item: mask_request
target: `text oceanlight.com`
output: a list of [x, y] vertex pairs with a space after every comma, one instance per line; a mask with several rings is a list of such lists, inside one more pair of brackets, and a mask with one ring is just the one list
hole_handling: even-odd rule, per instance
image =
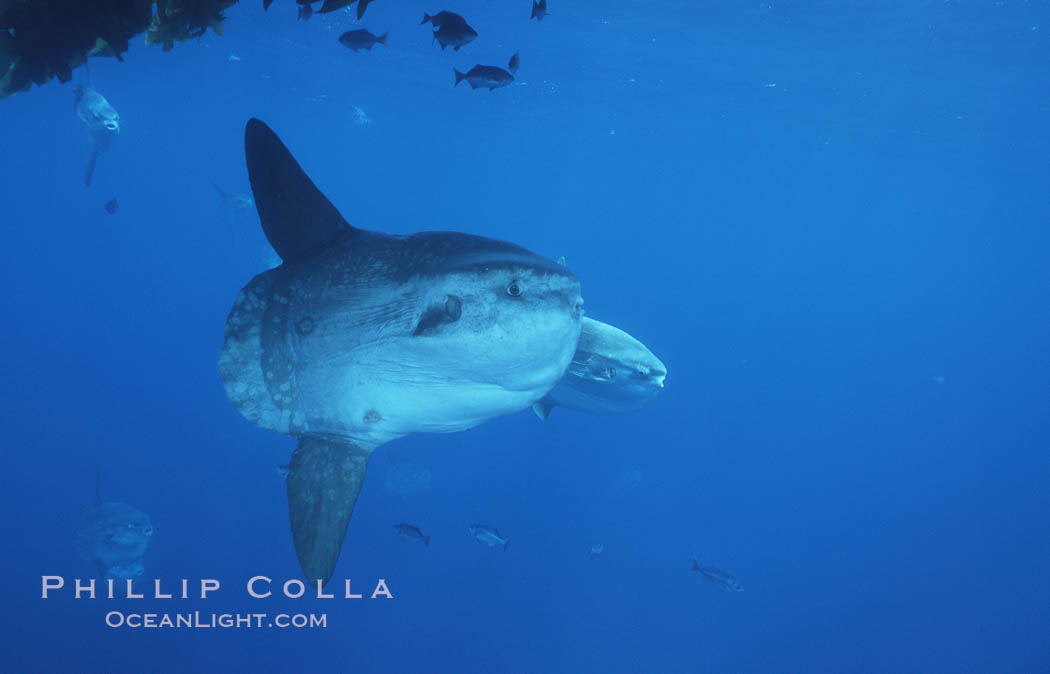
[[289, 614], [281, 613], [273, 615], [262, 613], [228, 614], [204, 613], [198, 611], [183, 613], [127, 613], [119, 611], [109, 611], [105, 617], [106, 625], [111, 628], [204, 628], [327, 628], [327, 614]]

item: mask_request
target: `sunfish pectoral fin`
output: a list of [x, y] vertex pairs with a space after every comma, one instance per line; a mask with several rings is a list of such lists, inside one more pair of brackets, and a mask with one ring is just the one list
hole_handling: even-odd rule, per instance
[[247, 123], [245, 131], [245, 151], [250, 183], [263, 230], [271, 245], [284, 261], [292, 264], [311, 258], [332, 243], [359, 230], [350, 226], [338, 211], [313, 183], [278, 137], [265, 123], [253, 118]]
[[354, 506], [362, 486], [370, 453], [350, 442], [301, 436], [296, 450], [292, 456], [286, 481], [288, 493], [290, 522], [296, 553], [305, 577], [312, 583], [319, 580], [326, 585], [333, 574]]
[[544, 399], [534, 404], [532, 408], [540, 420], [546, 420], [549, 416], [554, 405]]

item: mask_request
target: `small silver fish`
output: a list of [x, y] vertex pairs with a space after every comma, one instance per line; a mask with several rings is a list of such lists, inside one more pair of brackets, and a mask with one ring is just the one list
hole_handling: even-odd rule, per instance
[[429, 548], [429, 544], [430, 536], [424, 535], [420, 529], [410, 524], [400, 523], [393, 527], [399, 534], [407, 538], [422, 541]]
[[589, 553], [589, 558], [592, 559], [599, 557], [603, 553], [604, 549], [604, 544], [596, 544], [591, 546]]
[[735, 578], [726, 572], [712, 566], [701, 566], [694, 554], [693, 561], [692, 571], [701, 573], [707, 581], [726, 591], [742, 592], [744, 588]]
[[470, 533], [474, 536], [476, 540], [485, 544], [491, 548], [502, 547], [505, 552], [510, 539], [504, 538], [496, 528], [480, 524], [474, 524], [469, 527]]

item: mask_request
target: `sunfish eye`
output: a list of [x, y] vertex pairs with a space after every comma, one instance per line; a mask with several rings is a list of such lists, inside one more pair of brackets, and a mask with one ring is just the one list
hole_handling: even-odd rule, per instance
[[523, 291], [520, 282], [517, 280], [513, 280], [507, 285], [506, 290], [507, 294], [513, 297], [517, 297], [521, 295]]
[[460, 299], [454, 295], [450, 295], [446, 298], [444, 307], [446, 315], [453, 321], [457, 321], [461, 317], [462, 308]]

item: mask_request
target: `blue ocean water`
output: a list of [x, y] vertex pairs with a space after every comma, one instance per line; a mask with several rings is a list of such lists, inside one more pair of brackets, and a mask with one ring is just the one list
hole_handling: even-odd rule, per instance
[[[265, 13], [256, 1], [232, 6], [223, 31], [163, 52], [136, 40], [123, 61], [92, 59], [93, 83], [119, 111], [124, 125], [86, 189], [82, 177], [91, 144], [73, 110], [73, 85], [54, 82], [0, 102], [0, 186], [6, 258], [0, 269], [5, 435], [2, 671], [688, 672], [1043, 672], [1050, 670], [1050, 384], [1050, 133], [1050, 4], [1044, 1], [556, 3], [543, 23], [528, 20], [529, 0], [447, 6], [376, 0], [359, 26], [345, 11], [296, 22], [293, 2], [279, 0]], [[278, 465], [287, 463], [293, 440], [249, 425], [227, 399], [215, 365], [225, 319], [238, 290], [263, 268], [264, 239], [255, 214], [226, 211], [214, 188], [248, 194], [242, 131], [249, 116], [266, 120], [352, 225], [387, 232], [457, 230], [509, 240], [568, 265], [581, 279], [588, 315], [619, 326], [646, 343], [668, 366], [667, 388], [640, 412], [603, 418], [558, 409], [543, 423], [527, 410], [458, 434], [409, 436], [380, 448], [373, 458], [335, 574], [366, 595], [383, 577], [394, 599], [250, 598], [248, 577], [299, 578]], [[101, 465], [103, 495], [149, 512], [155, 532], [146, 560], [145, 579], [218, 579], [223, 587], [207, 599], [73, 599], [69, 588], [42, 600], [41, 575], [88, 579], [95, 571], [74, 552], [75, 523], [94, 502], [96, 464]], [[325, 629], [159, 629], [106, 627], [107, 612], [325, 613]], [[462, 13], [481, 36], [458, 52], [439, 50], [418, 18], [444, 8]], [[453, 68], [504, 63], [516, 51], [522, 60], [515, 84], [493, 92], [454, 87]], [[723, 592], [690, 571], [693, 555], [737, 577], [745, 592]], [[389, 35], [389, 46], [354, 54], [335, 38], [360, 26]], [[384, 479], [406, 463], [428, 468], [431, 482], [403, 496]], [[505, 551], [482, 547], [467, 531], [477, 521], [495, 526], [512, 540]], [[433, 538], [427, 547], [396, 536], [397, 522], [412, 522]]]

